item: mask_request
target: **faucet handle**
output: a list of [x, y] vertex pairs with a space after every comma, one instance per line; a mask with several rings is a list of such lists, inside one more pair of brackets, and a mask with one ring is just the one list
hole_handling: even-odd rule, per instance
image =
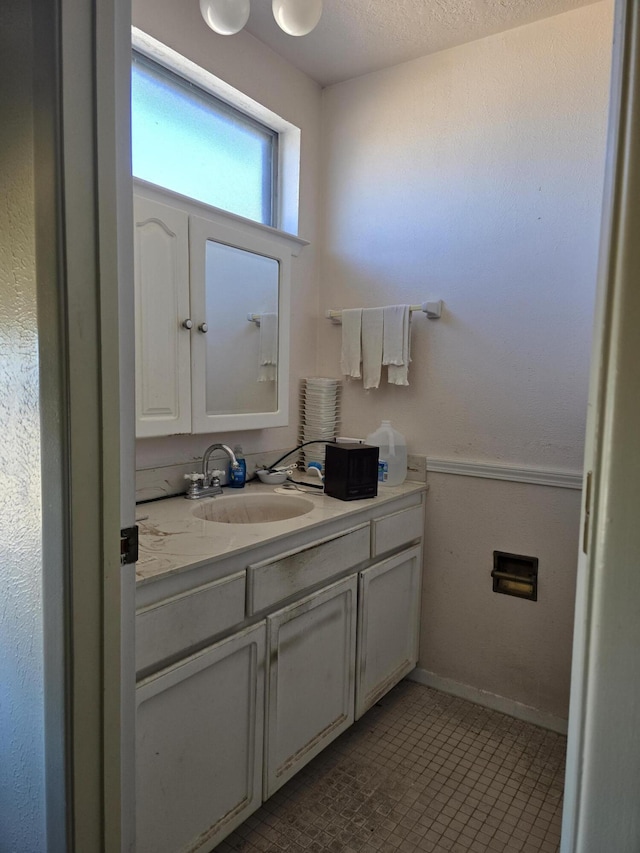
[[188, 474], [184, 474], [184, 479], [191, 481], [185, 494], [185, 497], [189, 499], [194, 499], [200, 496], [200, 481], [203, 480], [203, 474], [198, 472], [192, 472]]

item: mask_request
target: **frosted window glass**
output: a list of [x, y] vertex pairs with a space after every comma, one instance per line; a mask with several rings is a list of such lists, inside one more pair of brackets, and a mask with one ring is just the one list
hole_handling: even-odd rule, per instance
[[200, 201], [272, 226], [273, 166], [277, 134], [153, 62], [134, 56], [132, 71], [132, 163], [134, 176]]

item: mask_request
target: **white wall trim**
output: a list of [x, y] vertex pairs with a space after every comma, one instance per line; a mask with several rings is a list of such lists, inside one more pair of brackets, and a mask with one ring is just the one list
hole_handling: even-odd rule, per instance
[[259, 237], [275, 240], [279, 246], [288, 248], [294, 257], [298, 257], [302, 248], [310, 245], [310, 241], [288, 232], [247, 218], [215, 206], [197, 200], [141, 179], [133, 177], [133, 187], [136, 194], [153, 201], [179, 207], [191, 215], [202, 216], [222, 225], [243, 229], [248, 233], [254, 233]]
[[475, 703], [549, 730], [565, 735], [567, 734], [567, 720], [547, 713], [509, 698], [500, 696], [478, 688], [443, 677], [422, 668], [416, 668], [408, 675], [407, 679]]
[[561, 488], [581, 490], [583, 477], [581, 472], [515, 466], [442, 459], [427, 458], [427, 472], [450, 474], [523, 483]]

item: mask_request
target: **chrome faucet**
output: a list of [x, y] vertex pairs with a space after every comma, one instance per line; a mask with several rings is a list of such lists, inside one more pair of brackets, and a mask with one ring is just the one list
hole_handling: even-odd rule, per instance
[[236, 470], [241, 467], [238, 462], [234, 453], [230, 447], [221, 443], [214, 443], [208, 447], [204, 453], [202, 465], [203, 483], [202, 488], [209, 488], [211, 485], [211, 476], [209, 472], [209, 463], [210, 457], [215, 450], [222, 450], [226, 453], [230, 460], [232, 469]]
[[230, 460], [232, 469], [238, 469], [241, 467], [234, 453], [226, 444], [216, 443], [209, 446], [206, 450], [203, 456], [202, 469], [202, 473], [197, 473], [185, 474], [184, 477], [190, 481], [185, 497], [192, 500], [207, 497], [212, 497], [222, 494], [222, 490], [219, 477], [211, 475], [209, 471], [209, 463], [212, 453], [217, 450], [222, 450], [226, 453]]

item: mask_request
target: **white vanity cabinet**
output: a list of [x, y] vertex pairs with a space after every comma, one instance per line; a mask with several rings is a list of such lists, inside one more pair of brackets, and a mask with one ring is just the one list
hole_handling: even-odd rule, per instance
[[362, 571], [359, 576], [357, 680], [355, 718], [358, 719], [390, 689], [416, 666], [418, 653], [421, 580], [422, 564], [420, 547], [413, 547]]
[[[171, 572], [139, 587], [137, 617], [138, 708], [137, 721], [137, 853], [207, 853], [378, 700], [417, 664], [425, 490], [407, 486], [395, 498], [339, 508], [331, 498], [315, 497], [320, 512], [305, 526], [296, 518], [294, 531], [256, 543], [258, 525], [247, 525], [246, 541], [231, 525], [212, 525], [222, 557], [194, 562], [187, 572]], [[163, 531], [177, 529], [175, 518], [149, 504], [149, 550], [155, 554], [164, 546]], [[199, 548], [201, 525], [193, 523], [194, 540], [183, 530], [178, 545], [167, 542], [166, 563], [178, 547], [190, 553]]]
[[355, 655], [357, 600], [357, 579], [354, 575], [275, 613], [267, 618], [268, 680], [265, 742], [264, 797], [269, 797], [328, 744], [354, 722]]
[[262, 799], [265, 657], [265, 621], [207, 648], [143, 681], [137, 686], [136, 763], [136, 853], [170, 853], [208, 851], [260, 806]]

